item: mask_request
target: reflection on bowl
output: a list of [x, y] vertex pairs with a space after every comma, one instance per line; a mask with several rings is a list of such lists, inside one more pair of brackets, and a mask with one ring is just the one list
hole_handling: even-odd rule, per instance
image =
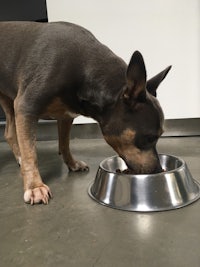
[[122, 171], [128, 168], [125, 163], [120, 157], [116, 156], [105, 159], [101, 162], [94, 182], [90, 187], [88, 192], [91, 197], [99, 203], [113, 208], [130, 211], [139, 211], [144, 212], [169, 210], [183, 207], [190, 204], [200, 198], [200, 186], [192, 177], [190, 172], [185, 162], [181, 159], [171, 155], [159, 154], [161, 165], [165, 172], [154, 174], [141, 174], [137, 175], [120, 173], [116, 170], [120, 169]]

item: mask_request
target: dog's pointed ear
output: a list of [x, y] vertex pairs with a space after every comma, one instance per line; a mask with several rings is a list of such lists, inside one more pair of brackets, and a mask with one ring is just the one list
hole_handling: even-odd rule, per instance
[[126, 88], [124, 92], [124, 98], [135, 102], [135, 100], [144, 100], [146, 97], [146, 70], [144, 61], [142, 56], [140, 52], [136, 50], [133, 54], [127, 69], [127, 73], [126, 76], [127, 80], [127, 84]]
[[156, 91], [160, 83], [161, 83], [168, 73], [172, 66], [167, 67], [165, 70], [164, 70], [149, 80], [148, 79], [146, 87], [149, 93], [156, 97], [157, 95]]

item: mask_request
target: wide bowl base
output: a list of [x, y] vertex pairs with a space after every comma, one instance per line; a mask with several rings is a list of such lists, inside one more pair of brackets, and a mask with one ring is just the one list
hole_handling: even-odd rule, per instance
[[160, 154], [159, 156], [162, 168], [167, 171], [161, 173], [153, 174], [145, 174], [139, 175], [119, 173], [115, 170], [119, 169], [123, 170], [127, 168], [126, 164], [120, 157], [116, 156], [108, 158], [101, 162], [94, 181], [90, 186], [88, 192], [91, 198], [101, 204], [112, 208], [130, 211], [150, 212], [153, 211], [165, 211], [180, 208], [189, 205], [200, 198], [200, 186], [197, 181], [194, 180], [185, 162], [181, 159], [171, 155]]

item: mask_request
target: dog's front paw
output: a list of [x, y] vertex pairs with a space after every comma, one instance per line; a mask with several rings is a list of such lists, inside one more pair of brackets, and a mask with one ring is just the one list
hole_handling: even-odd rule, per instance
[[81, 171], [88, 171], [89, 169], [88, 165], [84, 162], [82, 161], [74, 161], [74, 163], [70, 165], [68, 165], [70, 171], [76, 171], [74, 172]]
[[30, 205], [37, 204], [41, 204], [39, 203], [48, 204], [50, 198], [52, 198], [52, 194], [49, 188], [49, 187], [44, 184], [42, 186], [34, 188], [35, 189], [29, 189], [25, 191], [24, 195], [24, 199], [25, 203], [32, 204]]

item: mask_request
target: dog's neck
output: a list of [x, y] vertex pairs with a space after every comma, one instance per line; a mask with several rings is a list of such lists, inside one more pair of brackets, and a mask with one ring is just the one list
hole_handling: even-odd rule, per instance
[[[109, 61], [105, 62], [105, 60], [95, 68], [91, 68], [91, 70], [89, 65], [85, 73], [84, 86], [80, 88], [77, 93], [81, 110], [81, 114], [91, 117], [98, 121], [101, 119], [106, 110], [113, 106], [117, 101], [126, 83], [126, 73], [127, 65], [121, 59], [117, 57], [112, 57]], [[112, 76], [109, 74], [112, 73]]]

